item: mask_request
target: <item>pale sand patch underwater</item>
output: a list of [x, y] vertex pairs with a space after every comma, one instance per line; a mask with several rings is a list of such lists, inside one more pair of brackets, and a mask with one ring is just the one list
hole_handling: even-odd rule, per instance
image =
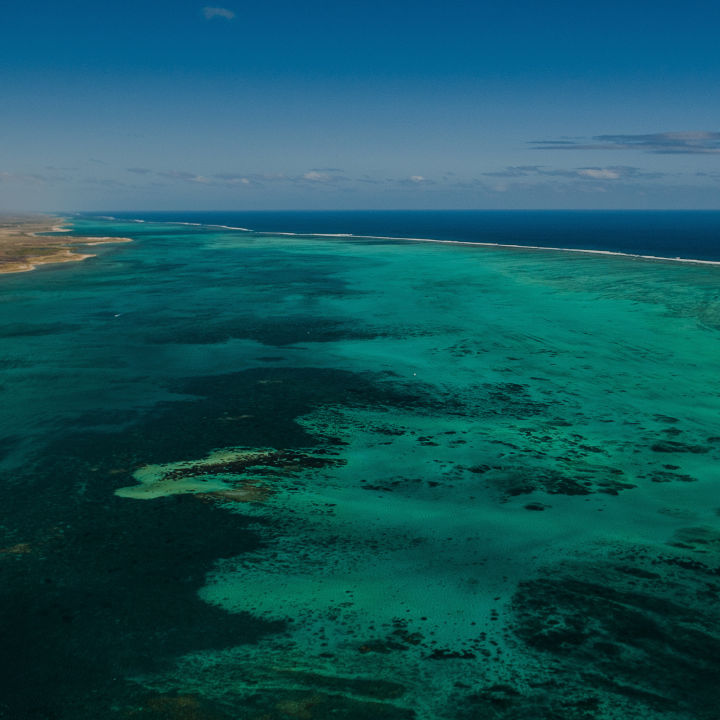
[[308, 453], [270, 450], [229, 449], [215, 450], [205, 459], [144, 466], [134, 472], [133, 477], [140, 484], [117, 489], [114, 493], [120, 497], [136, 499], [152, 499], [182, 494], [200, 495], [204, 499], [232, 502], [257, 502], [266, 500], [275, 492], [271, 485], [273, 480], [296, 472], [305, 467], [320, 467], [338, 463], [333, 459], [317, 457]]
[[134, 479], [138, 481], [139, 485], [124, 487], [115, 491], [116, 496], [137, 499], [151, 499], [180, 494], [213, 493], [221, 497], [226, 494], [237, 499], [255, 496], [250, 490], [243, 496], [243, 488], [238, 488], [238, 484], [249, 485], [248, 479], [243, 476], [243, 472], [252, 467], [265, 464], [270, 458], [270, 453], [233, 450], [228, 449], [213, 452], [206, 459], [197, 461], [183, 461], [159, 465], [144, 466], [133, 473]]

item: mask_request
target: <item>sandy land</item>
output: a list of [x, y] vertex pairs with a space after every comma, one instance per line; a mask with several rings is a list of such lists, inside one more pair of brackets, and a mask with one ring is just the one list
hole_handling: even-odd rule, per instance
[[[0, 274], [33, 271], [37, 266], [46, 264], [82, 261], [95, 255], [77, 252], [75, 246], [80, 245], [95, 245], [122, 242], [130, 242], [131, 238], [101, 237], [83, 237], [68, 235], [73, 230], [63, 226], [63, 219], [49, 216], [33, 215], [19, 215], [1, 214], [0, 219]], [[58, 233], [55, 235], [46, 235], [42, 233]]]

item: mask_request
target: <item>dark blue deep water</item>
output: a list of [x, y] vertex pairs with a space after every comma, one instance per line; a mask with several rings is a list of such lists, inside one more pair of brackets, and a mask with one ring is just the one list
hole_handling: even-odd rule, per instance
[[720, 211], [464, 211], [450, 210], [404, 211], [250, 211], [109, 213], [117, 218], [136, 218], [164, 222], [175, 221], [233, 226], [268, 232], [319, 233], [346, 233], [356, 235], [386, 236], [601, 250], [635, 254], [713, 260], [720, 260]]

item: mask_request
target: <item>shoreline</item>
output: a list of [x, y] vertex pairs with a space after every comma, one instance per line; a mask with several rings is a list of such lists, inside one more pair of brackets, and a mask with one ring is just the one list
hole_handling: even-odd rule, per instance
[[[75, 247], [79, 245], [91, 246], [119, 243], [132, 242], [132, 238], [104, 236], [70, 236], [74, 229], [66, 226], [67, 219], [55, 216], [27, 215], [8, 216], [0, 214], [0, 274], [10, 274], [31, 271], [42, 265], [82, 261], [96, 256], [95, 254], [75, 252]], [[655, 262], [666, 262], [696, 265], [720, 266], [720, 261], [696, 258], [672, 257], [598, 249], [563, 247], [416, 237], [389, 236], [346, 233], [314, 233], [255, 230], [250, 228], [197, 222], [143, 220], [145, 219], [127, 219], [131, 222], [215, 228], [264, 236], [397, 241], [412, 243], [417, 242], [494, 248], [501, 249], [590, 254]], [[111, 220], [105, 215], [102, 219]]]
[[66, 220], [62, 217], [34, 215], [7, 215], [0, 215], [0, 275], [30, 272], [43, 265], [82, 261], [96, 256], [95, 254], [76, 251], [76, 246], [83, 245], [90, 246], [113, 243], [132, 242], [131, 238], [103, 236], [99, 237], [67, 235], [73, 232], [72, 227], [66, 227]]

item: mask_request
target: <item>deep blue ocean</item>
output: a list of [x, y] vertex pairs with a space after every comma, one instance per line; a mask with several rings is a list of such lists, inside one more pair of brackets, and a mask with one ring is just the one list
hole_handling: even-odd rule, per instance
[[135, 218], [151, 221], [226, 225], [264, 232], [285, 232], [305, 234], [335, 233], [368, 236], [384, 236], [599, 250], [674, 258], [678, 257], [720, 261], [720, 211], [479, 211], [473, 210], [371, 211], [279, 211], [153, 212], [105, 213], [121, 219]]

